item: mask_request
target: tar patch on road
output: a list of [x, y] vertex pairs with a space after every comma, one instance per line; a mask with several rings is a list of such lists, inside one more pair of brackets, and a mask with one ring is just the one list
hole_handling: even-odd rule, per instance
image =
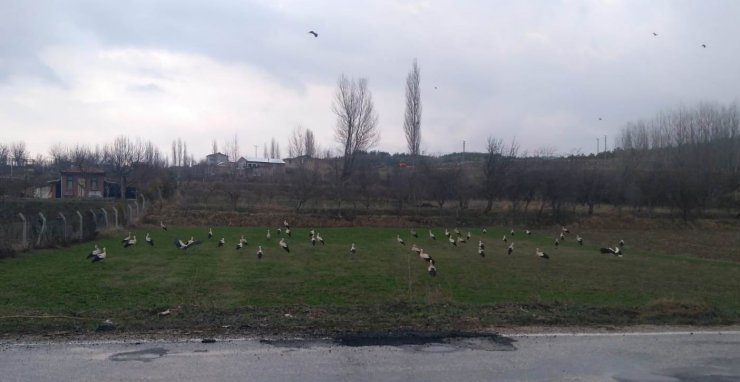
[[163, 348], [151, 348], [137, 351], [118, 353], [111, 355], [110, 359], [114, 361], [133, 361], [150, 362], [154, 360], [162, 357], [169, 352], [168, 350]]
[[261, 343], [267, 344], [279, 347], [296, 348], [307, 348], [333, 346], [363, 347], [378, 346], [387, 346], [400, 347], [417, 351], [436, 352], [449, 352], [461, 350], [508, 351], [516, 350], [513, 339], [496, 334], [488, 334], [461, 332], [368, 332], [345, 334], [326, 341], [293, 339], [289, 340], [262, 340]]

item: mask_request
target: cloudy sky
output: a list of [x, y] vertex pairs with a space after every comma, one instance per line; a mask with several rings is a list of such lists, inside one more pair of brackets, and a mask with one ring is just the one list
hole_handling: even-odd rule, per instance
[[[530, 151], [549, 145], [563, 155], [578, 150], [595, 152], [596, 138], [608, 134], [610, 140], [626, 122], [649, 117], [664, 109], [705, 101], [726, 104], [737, 101], [740, 88], [740, 0], [663, 1], [659, 0], [529, 1], [295, 1], [193, 0], [71, 1], [0, 0], [0, 142], [25, 140], [32, 152], [46, 154], [51, 144], [103, 144], [122, 134], [152, 140], [168, 153], [171, 140], [180, 136], [197, 159], [210, 152], [210, 140], [223, 141], [237, 133], [242, 154], [254, 155], [254, 146], [278, 139], [285, 157], [289, 133], [299, 125], [313, 130], [321, 147], [335, 149], [332, 103], [338, 76], [367, 77], [376, 105], [382, 137], [378, 149], [397, 153], [407, 150], [403, 134], [404, 80], [415, 57], [421, 66], [423, 151], [434, 154], [461, 150], [465, 139], [468, 151], [483, 151], [486, 136], [514, 139]], [[317, 39], [307, 33], [310, 29], [320, 33]]]

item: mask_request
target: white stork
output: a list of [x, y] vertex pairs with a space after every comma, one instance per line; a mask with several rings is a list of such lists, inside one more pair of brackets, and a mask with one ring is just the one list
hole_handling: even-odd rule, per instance
[[460, 236], [460, 232], [458, 228], [456, 228], [455, 227], [454, 232], [457, 236]]
[[285, 221], [284, 219], [283, 224], [286, 229], [289, 229], [290, 227], [289, 223], [288, 223], [286, 219]]
[[430, 239], [435, 240], [436, 240], [436, 236], [434, 234], [430, 229], [429, 231], [429, 235]]
[[542, 251], [538, 248], [536, 248], [536, 255], [541, 258], [544, 259], [549, 259], [549, 255], [546, 253]]
[[286, 228], [285, 233], [289, 236], [287, 237], [292, 237], [290, 228]]
[[580, 246], [583, 246], [583, 239], [578, 233], [576, 239]]
[[457, 242], [455, 238], [451, 236], [449, 236], [448, 239], [449, 243], [454, 246], [457, 246]]
[[320, 233], [317, 232], [316, 236], [316, 240], [317, 240], [323, 245], [325, 245], [324, 239], [321, 237]]
[[101, 251], [93, 256], [92, 259], [91, 263], [102, 261], [106, 258], [107, 254], [106, 252], [106, 248], [104, 247]]
[[313, 237], [315, 234], [315, 230], [313, 229], [312, 228], [309, 232], [309, 237]]
[[624, 240], [620, 240], [619, 243], [619, 247], [624, 247], [625, 243]]
[[213, 229], [209, 228], [208, 235], [208, 239], [211, 239], [213, 236], [212, 230]]
[[466, 243], [467, 241], [464, 237], [460, 236], [462, 237], [458, 237], [457, 241], [460, 243]]
[[223, 237], [219, 240], [218, 247], [221, 247], [225, 245], [225, 238]]
[[479, 247], [478, 252], [479, 256], [484, 257], [485, 257], [485, 252], [484, 248]]
[[615, 256], [622, 257], [622, 255], [621, 250], [619, 246], [615, 246], [614, 248], [604, 247], [606, 248], [600, 248], [600, 252], [606, 254], [611, 254]]
[[316, 244], [316, 239], [315, 235], [311, 235], [311, 240], [310, 238], [312, 246], [315, 246]]
[[163, 230], [167, 231], [167, 226], [162, 222], [164, 221], [160, 221], [160, 226]]
[[506, 235], [503, 235], [502, 241], [506, 243], [508, 240]]
[[510, 237], [511, 235], [512, 237], [515, 236], [515, 230], [513, 229], [511, 229], [510, 233]]
[[525, 230], [526, 235], [531, 235], [531, 231], [527, 229], [528, 230]]
[[481, 241], [483, 240], [479, 240], [478, 247], [481, 249], [485, 249], [485, 244]]
[[418, 253], [422, 252], [423, 250], [420, 248], [416, 246], [418, 245], [414, 244], [413, 244], [411, 248], [411, 251]]
[[559, 247], [560, 242], [559, 242], [558, 238], [556, 238], [554, 244], [556, 247], [556, 248]]
[[487, 229], [485, 228], [484, 227], [482, 231], [484, 234], [487, 233]]
[[560, 241], [565, 241], [565, 237], [564, 233], [561, 232], [559, 236]]
[[282, 235], [282, 232], [281, 228], [277, 228], [276, 231], [279, 236]]
[[510, 255], [513, 253], [514, 249], [514, 242], [512, 242], [509, 246], [507, 250], [507, 254]]
[[124, 248], [135, 245], [137, 242], [136, 235], [134, 235], [133, 238], [129, 239], [124, 245]]
[[428, 254], [424, 252], [422, 249], [419, 253], [419, 257], [423, 260], [427, 262], [432, 263], [434, 262], [433, 258]]
[[238, 240], [240, 241], [236, 244], [235, 249], [238, 250], [242, 249], [244, 244], [242, 240]]
[[356, 248], [354, 243], [352, 243], [351, 246], [350, 250], [350, 254], [354, 255], [355, 253], [356, 255]]
[[202, 243], [200, 240], [194, 240], [191, 236], [191, 239], [186, 243], [179, 239], [175, 240], [175, 245], [180, 249], [186, 250], [187, 249], [193, 246], [198, 245]]
[[437, 272], [436, 268], [433, 262], [430, 262], [428, 266], [428, 272], [430, 276], [436, 276]]
[[415, 229], [411, 229], [410, 232], [411, 236], [415, 237], [413, 238], [418, 238], [418, 235], [416, 230]]
[[186, 244], [186, 245], [190, 245], [194, 243], [195, 241], [193, 236], [191, 236], [191, 237]]
[[468, 231], [466, 237], [467, 240], [470, 240], [471, 236], [472, 236], [470, 231]]
[[271, 238], [271, 236], [270, 229], [267, 229], [266, 238], [268, 240], [272, 239]]
[[288, 245], [285, 241], [282, 237], [279, 243], [280, 247], [286, 251], [286, 252], [290, 252], [289, 246]]
[[145, 240], [150, 246], [154, 246], [154, 244], [153, 240], [150, 236], [148, 232], [147, 233], [145, 239]]
[[562, 233], [566, 233], [566, 234], [570, 232], [569, 229], [564, 226], [563, 225], [561, 229]]
[[446, 227], [445, 229], [445, 236], [449, 238], [450, 237], [450, 233]]
[[258, 246], [258, 249], [256, 253], [258, 259], [261, 259], [263, 257], [263, 253], [262, 248], [261, 246]]
[[132, 235], [130, 231], [127, 236], [120, 242], [123, 244], [127, 244], [125, 243], [132, 239]]
[[101, 253], [102, 252], [98, 246], [99, 245], [95, 244], [94, 249], [88, 254], [86, 258], [92, 258]]

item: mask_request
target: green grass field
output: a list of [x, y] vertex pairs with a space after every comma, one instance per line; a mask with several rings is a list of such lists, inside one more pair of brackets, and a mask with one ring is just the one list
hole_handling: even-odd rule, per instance
[[[637, 243], [627, 243], [623, 259], [601, 254], [585, 232], [586, 246], [578, 247], [572, 236], [556, 250], [552, 233], [536, 232], [530, 237], [520, 233], [513, 237], [515, 253], [507, 256], [502, 229], [471, 229], [472, 240], [455, 248], [448, 243], [441, 228], [434, 230], [438, 240], [431, 242], [426, 229], [420, 229], [418, 240], [411, 237], [407, 228], [329, 228], [319, 230], [327, 245], [311, 247], [306, 228], [294, 228], [288, 254], [278, 246], [279, 237], [272, 229], [272, 240], [265, 239], [266, 228], [214, 227], [214, 239], [207, 240], [207, 227], [172, 227], [166, 232], [156, 227], [140, 227], [134, 231], [139, 244], [123, 249], [120, 240], [126, 233], [96, 241], [109, 254], [105, 261], [93, 264], [85, 258], [93, 243], [52, 250], [43, 250], [0, 261], [0, 333], [42, 333], [55, 330], [85, 332], [92, 330], [104, 319], [111, 319], [123, 331], [178, 330], [306, 331], [375, 330], [392, 328], [473, 329], [495, 325], [578, 324], [614, 325], [648, 323], [717, 324], [737, 323], [740, 309], [740, 262], [643, 252]], [[436, 259], [438, 276], [428, 276], [425, 263], [409, 249], [414, 242]], [[174, 238], [188, 239], [192, 235], [204, 243], [184, 251], [174, 246]], [[535, 246], [551, 254], [550, 261], [535, 257]], [[486, 258], [477, 255], [477, 240], [486, 242]], [[234, 246], [243, 233], [249, 244], [238, 252]], [[150, 232], [155, 242], [154, 248], [144, 243], [145, 232]], [[255, 255], [258, 244], [263, 247], [265, 257], [259, 261]], [[216, 248], [219, 237], [227, 238], [224, 248]], [[397, 233], [407, 241], [405, 247], [396, 242]], [[170, 308], [172, 314], [162, 318], [157, 313]], [[354, 256], [348, 252], [352, 242], [358, 249]]]

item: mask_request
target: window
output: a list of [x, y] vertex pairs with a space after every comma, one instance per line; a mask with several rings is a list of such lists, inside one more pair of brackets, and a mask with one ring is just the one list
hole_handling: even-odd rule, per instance
[[71, 176], [67, 176], [66, 184], [66, 188], [65, 193], [69, 194], [73, 193], [73, 177]]
[[98, 190], [97, 181], [98, 181], [97, 176], [92, 176], [90, 180], [90, 184], [91, 184], [90, 188], [92, 191], [96, 191]]

